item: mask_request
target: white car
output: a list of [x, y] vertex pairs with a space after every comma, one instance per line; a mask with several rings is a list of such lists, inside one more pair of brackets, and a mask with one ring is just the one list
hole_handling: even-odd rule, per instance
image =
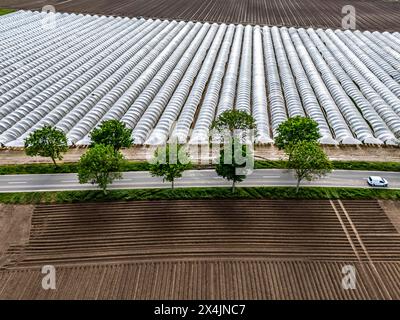
[[384, 178], [377, 176], [369, 176], [367, 180], [367, 181], [369, 185], [374, 187], [376, 186], [383, 187], [387, 187], [388, 185], [388, 181]]

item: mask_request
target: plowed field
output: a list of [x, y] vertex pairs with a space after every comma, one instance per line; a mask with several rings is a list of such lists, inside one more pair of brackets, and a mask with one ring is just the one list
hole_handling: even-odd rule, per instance
[[11, 8], [40, 9], [45, 5], [54, 4], [57, 11], [90, 13], [125, 16], [137, 16], [189, 20], [269, 25], [302, 26], [341, 28], [342, 7], [350, 4], [356, 8], [357, 29], [388, 31], [400, 31], [400, 22], [398, 18], [400, 10], [400, 3], [396, 1], [380, 1], [374, 0], [360, 1], [328, 0], [204, 0], [163, 0], [110, 0], [96, 1], [86, 0], [62, 1], [27, 0], [22, 2], [14, 0], [0, 0], [0, 7]]
[[[400, 299], [400, 235], [377, 201], [282, 201], [276, 200], [232, 201], [167, 201], [57, 205], [38, 205], [33, 214], [29, 240], [9, 247], [0, 272], [0, 298], [35, 298], [180, 299]], [[41, 267], [48, 264], [56, 266], [57, 290], [44, 291], [41, 287]], [[342, 267], [349, 264], [356, 269], [356, 290], [343, 290], [342, 285]]]

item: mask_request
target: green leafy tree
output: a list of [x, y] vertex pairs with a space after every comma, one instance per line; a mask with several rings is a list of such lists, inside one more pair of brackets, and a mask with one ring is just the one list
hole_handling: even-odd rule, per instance
[[122, 179], [121, 169], [124, 162], [123, 156], [119, 151], [115, 151], [112, 146], [109, 146], [101, 144], [96, 144], [85, 153], [81, 158], [78, 165], [78, 175], [80, 183], [88, 183], [97, 184], [103, 190], [104, 194], [107, 194], [107, 186], [112, 183], [116, 179]]
[[156, 149], [155, 153], [150, 165], [149, 169], [152, 176], [156, 176], [163, 177], [163, 181], [171, 182], [171, 188], [174, 189], [174, 182], [176, 178], [182, 177], [183, 172], [191, 168], [190, 156], [187, 152], [182, 145], [174, 144], [167, 144], [166, 146], [162, 146]]
[[55, 166], [57, 167], [56, 159], [61, 161], [63, 157], [62, 154], [68, 150], [67, 138], [63, 131], [57, 129], [57, 128], [49, 126], [45, 126], [33, 132], [25, 139], [25, 151], [28, 156], [37, 156], [50, 157]]
[[293, 169], [295, 171], [295, 175], [297, 179], [296, 193], [298, 192], [301, 181], [305, 179], [311, 181], [321, 177], [331, 172], [333, 167], [331, 162], [327, 156], [324, 151], [317, 142], [309, 141], [302, 141], [297, 143], [291, 147], [291, 156], [288, 162], [289, 169]]
[[132, 129], [126, 127], [125, 123], [115, 119], [102, 122], [99, 127], [95, 128], [91, 133], [91, 139], [93, 144], [101, 144], [114, 146], [113, 147], [116, 152], [122, 148], [127, 148], [131, 146], [133, 142], [132, 136]]
[[285, 150], [290, 158], [290, 148], [300, 141], [317, 142], [320, 137], [321, 137], [319, 131], [318, 127], [318, 123], [312, 119], [307, 117], [295, 116], [297, 117], [290, 118], [279, 125], [277, 130], [278, 134], [275, 140], [275, 145], [281, 150]]
[[220, 176], [232, 182], [232, 193], [236, 192], [235, 191], [235, 187], [237, 182], [242, 182], [246, 177], [250, 170], [252, 170], [254, 166], [254, 158], [252, 149], [247, 145], [242, 144], [237, 140], [232, 139], [231, 143], [226, 143], [220, 152], [220, 155], [218, 163], [216, 166], [216, 173]]
[[254, 118], [249, 114], [243, 111], [233, 109], [229, 110], [223, 112], [213, 123], [212, 128], [216, 130], [221, 133], [229, 133], [232, 139], [236, 130], [241, 130], [245, 131], [250, 130], [256, 130], [256, 126]]

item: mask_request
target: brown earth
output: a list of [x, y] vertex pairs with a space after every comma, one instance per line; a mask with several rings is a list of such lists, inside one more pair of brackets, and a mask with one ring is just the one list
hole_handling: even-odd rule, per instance
[[400, 205], [398, 201], [390, 200], [381, 200], [380, 203], [381, 207], [383, 208], [393, 224], [396, 228], [399, 233], [400, 231]]
[[[325, 146], [324, 149], [331, 160], [343, 160], [389, 162], [400, 162], [400, 148], [394, 147], [384, 147], [362, 146], [355, 147], [345, 146], [335, 147]], [[23, 150], [0, 150], [0, 165], [40, 163], [52, 163], [49, 158], [37, 157], [32, 157], [26, 156]], [[133, 161], [145, 161], [151, 159], [155, 149], [154, 147], [133, 147], [122, 151], [126, 159]], [[217, 149], [213, 151], [206, 146], [201, 148], [191, 147], [189, 151], [194, 162], [205, 164], [211, 164], [213, 158], [215, 159], [219, 153]], [[256, 159], [278, 160], [284, 158], [284, 153], [278, 150], [275, 146], [270, 145], [268, 146], [258, 146], [255, 150], [255, 155]], [[86, 150], [86, 148], [72, 148], [65, 154], [62, 162], [77, 162], [81, 156]]]
[[356, 17], [356, 28], [361, 30], [400, 31], [399, 13], [400, 5], [399, 1], [365, 0], [281, 0], [277, 1], [271, 0], [204, 0], [200, 1], [188, 0], [104, 0], [100, 1], [86, 0], [26, 0], [22, 2], [14, 0], [0, 0], [0, 7], [7, 8], [32, 9], [40, 10], [45, 5], [54, 5], [57, 11], [66, 12], [92, 13], [109, 15], [155, 17], [169, 19], [205, 21], [217, 22], [288, 26], [342, 28], [341, 20], [346, 15], [342, 13], [342, 8], [347, 5], [354, 5]]
[[[82, 266], [64, 266], [56, 268], [56, 290], [43, 290], [40, 285], [43, 275], [38, 268], [0, 272], [0, 299], [136, 299], [174, 300], [197, 299], [204, 300], [215, 299], [233, 300], [251, 299], [258, 300], [297, 299], [383, 299], [385, 296], [372, 286], [369, 274], [373, 272], [367, 263], [353, 263], [357, 276], [357, 286], [355, 290], [344, 290], [341, 285], [343, 275], [341, 270], [347, 264], [343, 262], [327, 262], [247, 260], [243, 261], [191, 261], [139, 262], [115, 264]], [[390, 263], [380, 262], [373, 265], [384, 278], [393, 299], [400, 299], [399, 273], [400, 264], [396, 262]]]
[[[383, 209], [383, 204], [376, 201], [341, 201], [219, 200], [179, 201], [143, 201], [88, 204], [42, 205], [35, 206], [29, 240], [22, 246], [11, 246], [7, 252], [12, 258], [3, 264], [0, 274], [0, 299], [176, 299], [400, 299], [400, 235]], [[41, 267], [48, 264], [54, 265], [56, 269], [57, 289], [45, 291], [41, 287]], [[341, 287], [342, 269], [347, 264], [356, 269], [356, 290], [346, 290]], [[400, 203], [393, 202], [388, 205], [398, 210]]]
[[25, 245], [29, 239], [31, 223], [31, 219], [33, 212], [34, 207], [30, 205], [12, 205], [0, 204], [0, 266], [4, 263], [6, 259], [5, 254], [10, 246], [17, 247]]

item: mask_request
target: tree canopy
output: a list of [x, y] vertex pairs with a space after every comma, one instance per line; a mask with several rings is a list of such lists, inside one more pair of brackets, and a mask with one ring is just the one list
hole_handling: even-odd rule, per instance
[[107, 186], [113, 182], [116, 179], [122, 178], [121, 169], [124, 162], [123, 155], [119, 152], [114, 150], [111, 145], [96, 144], [83, 155], [82, 155], [78, 165], [78, 175], [80, 183], [87, 183], [98, 184], [105, 194], [107, 193]]
[[221, 133], [227, 132], [233, 137], [235, 131], [238, 130], [246, 131], [249, 130], [256, 130], [256, 126], [254, 118], [251, 115], [244, 111], [237, 110], [231, 109], [233, 110], [228, 110], [221, 113], [217, 119], [213, 123], [211, 127]]
[[318, 123], [312, 119], [307, 117], [295, 116], [297, 117], [290, 118], [283, 122], [279, 125], [277, 130], [278, 134], [275, 140], [275, 145], [281, 150], [285, 150], [290, 152], [290, 148], [300, 141], [317, 142], [320, 137], [321, 137], [319, 131], [318, 127]]
[[133, 142], [132, 136], [132, 129], [126, 127], [125, 123], [118, 120], [113, 119], [102, 122], [99, 127], [95, 128], [91, 133], [91, 139], [93, 144], [111, 145], [116, 152], [122, 148], [127, 148], [131, 146]]
[[297, 180], [296, 192], [298, 192], [299, 187], [302, 180], [306, 180], [311, 181], [321, 177], [332, 171], [333, 166], [331, 162], [323, 150], [317, 142], [311, 141], [300, 141], [295, 144], [292, 148], [291, 152], [291, 156], [288, 162], [289, 169], [294, 169]]
[[232, 192], [235, 192], [235, 186], [237, 182], [242, 182], [246, 177], [249, 172], [247, 171], [253, 169], [254, 165], [254, 158], [252, 150], [250, 146], [239, 143], [238, 140], [232, 140], [232, 142], [224, 144], [223, 148], [221, 149], [218, 163], [216, 166], [216, 173], [220, 176], [232, 182]]
[[63, 156], [61, 155], [68, 150], [67, 138], [64, 132], [54, 127], [48, 125], [31, 133], [25, 140], [25, 151], [28, 156], [37, 156], [50, 157], [55, 166], [57, 166], [56, 160], [62, 160]]
[[150, 172], [152, 176], [158, 176], [163, 178], [163, 181], [171, 182], [172, 190], [174, 187], [174, 182], [176, 178], [182, 177], [183, 172], [191, 168], [190, 156], [187, 152], [182, 145], [174, 144], [166, 144], [165, 146], [161, 146], [157, 148], [155, 152], [149, 168]]

